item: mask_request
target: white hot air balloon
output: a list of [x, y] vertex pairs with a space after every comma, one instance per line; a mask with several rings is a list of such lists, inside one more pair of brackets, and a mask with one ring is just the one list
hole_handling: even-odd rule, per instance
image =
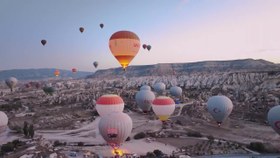
[[122, 112], [124, 108], [124, 102], [122, 98], [120, 96], [112, 94], [107, 94], [98, 98], [98, 100], [96, 102], [96, 109], [99, 115], [102, 117], [112, 112]]
[[4, 112], [0, 111], [0, 133], [4, 132], [6, 130], [8, 122], [8, 118], [6, 114]]
[[178, 98], [179, 97], [182, 95], [182, 88], [181, 88], [177, 86], [174, 86], [170, 88], [170, 94], [173, 96]]
[[233, 108], [233, 104], [231, 100], [228, 97], [224, 96], [213, 96], [209, 98], [207, 102], [207, 109], [208, 111], [212, 116], [218, 124], [220, 126], [223, 121], [231, 114]]
[[149, 111], [150, 111], [152, 103], [155, 98], [155, 96], [153, 92], [149, 90], [140, 90], [140, 91], [136, 93], [136, 102], [139, 108], [142, 109], [143, 112], [146, 113]]
[[161, 121], [165, 121], [168, 120], [168, 119], [174, 111], [175, 109], [175, 103], [173, 99], [169, 97], [165, 96], [160, 96], [158, 97], [154, 100], [152, 104], [152, 108], [154, 112]]
[[5, 80], [6, 85], [11, 89], [11, 93], [12, 92], [14, 88], [17, 84], [18, 80], [14, 77], [10, 77], [10, 78]]
[[270, 109], [267, 115], [267, 118], [268, 122], [273, 129], [279, 134], [280, 134], [280, 105], [276, 106], [274, 106], [274, 107]]
[[143, 90], [150, 90], [151, 92], [151, 87], [147, 85], [143, 85], [142, 87], [141, 85], [140, 91]]
[[100, 119], [99, 126], [99, 131], [104, 140], [113, 148], [116, 149], [128, 138], [131, 133], [132, 129], [132, 121], [130, 117], [126, 114], [122, 112], [114, 112], [109, 114], [108, 114]]
[[164, 83], [160, 82], [159, 82], [157, 83], [153, 86], [153, 87], [157, 94], [158, 92], [159, 95], [163, 94], [164, 90], [165, 92], [166, 86]]

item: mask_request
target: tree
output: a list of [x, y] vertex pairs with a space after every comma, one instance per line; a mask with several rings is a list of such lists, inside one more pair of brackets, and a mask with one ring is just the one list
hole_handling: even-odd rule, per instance
[[25, 136], [27, 137], [28, 135], [28, 124], [25, 120], [24, 122], [24, 124], [23, 131]]
[[147, 158], [156, 158], [156, 155], [152, 152], [148, 152], [146, 155]]
[[134, 139], [141, 139], [146, 137], [146, 134], [143, 132], [141, 132], [137, 134], [134, 136]]
[[163, 152], [157, 149], [152, 152], [157, 156], [155, 157], [162, 157], [163, 156]]
[[28, 133], [29, 137], [33, 138], [35, 133], [33, 125], [30, 125], [28, 129]]

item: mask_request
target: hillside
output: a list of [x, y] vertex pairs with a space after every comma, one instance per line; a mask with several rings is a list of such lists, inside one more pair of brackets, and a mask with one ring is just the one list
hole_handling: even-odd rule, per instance
[[[15, 77], [20, 80], [38, 80], [50, 78], [54, 77], [54, 73], [55, 69], [49, 68], [43, 68], [41, 69], [20, 69], [6, 70], [0, 71], [0, 80], [4, 80], [12, 76]], [[70, 77], [75, 78], [79, 78], [84, 77], [91, 74], [91, 72], [80, 72], [78, 71], [77, 73], [73, 74], [72, 71], [66, 70], [59, 70], [60, 72], [60, 77], [63, 78], [68, 78]]]
[[276, 71], [280, 71], [280, 64], [275, 64], [271, 62], [260, 59], [261, 60], [247, 59], [240, 60], [218, 61], [207, 61], [188, 63], [162, 63], [154, 65], [133, 66], [129, 66], [125, 74], [121, 68], [115, 68], [103, 70], [99, 70], [94, 74], [87, 77], [92, 78], [113, 78], [116, 76], [124, 75], [124, 74], [128, 77], [150, 76], [173, 75], [180, 74], [180, 75], [198, 72], [212, 72], [210, 73], [219, 72], [251, 72], [272, 71], [272, 72]]

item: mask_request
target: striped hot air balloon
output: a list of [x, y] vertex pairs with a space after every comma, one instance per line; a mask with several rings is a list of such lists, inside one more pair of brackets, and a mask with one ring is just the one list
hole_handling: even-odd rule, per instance
[[168, 120], [168, 119], [174, 111], [175, 109], [175, 103], [173, 99], [169, 97], [165, 96], [160, 96], [158, 97], [154, 100], [152, 104], [152, 108], [154, 112], [161, 121], [165, 121]]
[[267, 115], [267, 119], [270, 126], [279, 134], [280, 134], [280, 105], [276, 106], [274, 106], [274, 107], [270, 109]]
[[6, 130], [8, 122], [8, 118], [6, 114], [4, 112], [0, 111], [0, 133], [4, 132]]
[[99, 98], [98, 99], [96, 103], [96, 109], [99, 115], [102, 117], [112, 112], [122, 112], [124, 108], [124, 102], [122, 98], [120, 96], [112, 94], [107, 94], [105, 95], [104, 95]]
[[134, 33], [129, 31], [118, 31], [111, 36], [109, 42], [109, 47], [111, 51], [114, 56], [119, 62], [123, 69], [125, 70], [126, 68], [137, 54], [140, 48], [140, 40], [138, 36]]

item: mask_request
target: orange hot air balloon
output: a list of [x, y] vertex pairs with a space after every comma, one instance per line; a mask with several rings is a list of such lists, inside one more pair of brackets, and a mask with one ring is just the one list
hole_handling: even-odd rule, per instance
[[76, 68], [72, 68], [72, 72], [75, 73], [77, 72], [77, 69]]
[[136, 55], [138, 52], [140, 48], [140, 40], [138, 36], [134, 33], [129, 31], [118, 31], [111, 36], [109, 42], [109, 47], [112, 53], [119, 62], [123, 69], [125, 70], [126, 68]]
[[60, 71], [59, 70], [55, 70], [54, 74], [57, 78], [60, 74]]

